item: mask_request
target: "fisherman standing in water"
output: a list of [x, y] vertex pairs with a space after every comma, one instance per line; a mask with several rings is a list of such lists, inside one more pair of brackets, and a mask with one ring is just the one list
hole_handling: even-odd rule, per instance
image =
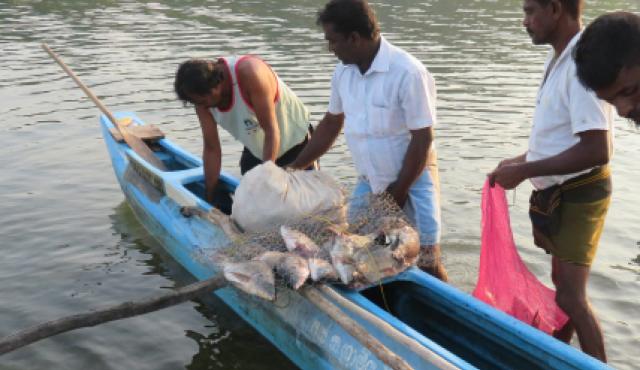
[[420, 268], [445, 281], [448, 277], [440, 259], [440, 230], [439, 182], [433, 139], [433, 126], [436, 122], [436, 93], [434, 80], [421, 62], [406, 52], [389, 43], [380, 33], [374, 11], [365, 0], [331, 0], [318, 15], [317, 23], [322, 26], [329, 48], [341, 62], [336, 66], [331, 83], [331, 95], [328, 110], [319, 124], [313, 137], [291, 167], [304, 168], [329, 150], [344, 126], [346, 140], [360, 176], [353, 194], [352, 206], [368, 193], [388, 192], [415, 223], [420, 234], [421, 253], [418, 263]]
[[[256, 57], [248, 56], [219, 58], [215, 61], [192, 59], [181, 64], [176, 72], [174, 87], [177, 97], [185, 103], [194, 104], [203, 134], [203, 156], [207, 201], [212, 203], [221, 168], [221, 146], [217, 126], [221, 126], [245, 146], [240, 161], [240, 166], [242, 174], [265, 161], [273, 161], [281, 167], [291, 163], [306, 144], [310, 135], [309, 112], [302, 102], [294, 93], [275, 73], [268, 64]], [[313, 168], [314, 164], [310, 163], [309, 167]]]
[[583, 351], [606, 362], [605, 348], [601, 329], [587, 297], [586, 288], [592, 262], [595, 256], [611, 197], [611, 182], [608, 164], [611, 152], [612, 107], [599, 99], [580, 83], [576, 75], [576, 66], [571, 56], [572, 50], [580, 38], [582, 0], [525, 0], [523, 4], [524, 16], [523, 24], [535, 45], [550, 44], [552, 49], [545, 65], [544, 77], [538, 92], [528, 151], [516, 157], [503, 160], [489, 176], [490, 181], [508, 189], [514, 188], [524, 180], [530, 179], [535, 189], [531, 196], [530, 213], [535, 244], [552, 254], [552, 280], [556, 288], [556, 301], [559, 307], [566, 312], [570, 320], [555, 336], [569, 343], [575, 328]]

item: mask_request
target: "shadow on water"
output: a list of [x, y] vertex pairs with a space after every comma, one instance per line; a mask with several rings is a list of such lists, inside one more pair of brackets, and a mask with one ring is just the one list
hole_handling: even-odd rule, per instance
[[[636, 275], [640, 278], [640, 254], [639, 254], [634, 258], [633, 258], [629, 261], [628, 265], [623, 265], [617, 264], [610, 267], [613, 269], [627, 271], [635, 274]], [[636, 242], [637, 247], [640, 247], [640, 241]]]
[[[190, 363], [185, 365], [186, 369], [193, 370], [219, 368], [217, 369], [240, 369], [263, 368], [267, 362], [277, 369], [298, 369], [281, 352], [238, 316], [221, 300], [213, 294], [208, 294], [191, 301], [195, 311], [209, 322], [205, 327], [185, 329], [185, 336], [193, 340], [198, 347], [198, 351], [194, 354]], [[140, 223], [126, 201], [117, 206], [110, 218], [113, 230], [121, 236], [123, 244], [131, 246], [141, 253], [151, 258], [139, 261], [149, 268], [145, 274], [162, 276], [173, 282], [173, 286], [167, 288], [181, 287], [195, 282], [195, 278], [172, 258]], [[245, 355], [249, 347], [251, 356]]]

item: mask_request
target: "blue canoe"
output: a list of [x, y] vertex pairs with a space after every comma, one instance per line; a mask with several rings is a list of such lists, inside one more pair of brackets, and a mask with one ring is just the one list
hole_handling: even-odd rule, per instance
[[[551, 337], [414, 268], [384, 282], [384, 302], [378, 287], [355, 291], [332, 288], [343, 297], [390, 325], [400, 337], [408, 337], [432, 355], [431, 360], [405, 345], [392, 335], [352, 311], [344, 310], [370, 334], [416, 369], [458, 368], [465, 369], [609, 369], [606, 365]], [[117, 142], [109, 131], [114, 125], [103, 115], [100, 120], [103, 134], [117, 179], [131, 207], [139, 220], [175, 259], [198, 280], [210, 278], [219, 271], [204, 256], [227, 241], [223, 231], [199, 217], [184, 218], [179, 211], [182, 205], [191, 205], [208, 212], [212, 206], [230, 214], [231, 196], [239, 181], [226, 174], [222, 174], [213, 205], [203, 201], [204, 179], [201, 159], [183, 150], [166, 139], [159, 140], [152, 150], [167, 168], [166, 172], [154, 168], [123, 143]], [[226, 304], [270, 341], [299, 367], [305, 369], [361, 369], [372, 370], [389, 368], [314, 304], [298, 293], [284, 288], [278, 291], [276, 303], [268, 302], [228, 287], [215, 292]], [[124, 112], [114, 115], [118, 118], [131, 117], [135, 126], [144, 124], [134, 113]]]

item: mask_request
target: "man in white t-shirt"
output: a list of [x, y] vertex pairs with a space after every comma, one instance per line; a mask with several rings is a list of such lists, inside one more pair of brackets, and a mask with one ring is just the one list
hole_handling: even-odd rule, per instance
[[611, 150], [612, 108], [581, 85], [576, 75], [576, 67], [570, 53], [580, 37], [582, 0], [524, 0], [524, 25], [535, 45], [550, 44], [553, 48], [545, 65], [545, 72], [538, 93], [528, 151], [516, 157], [503, 160], [489, 176], [491, 182], [510, 190], [528, 178], [535, 188], [531, 198], [530, 214], [535, 243], [552, 255], [552, 279], [556, 288], [556, 301], [569, 317], [568, 325], [555, 333], [556, 337], [568, 342], [576, 330], [583, 351], [606, 362], [603, 336], [595, 315], [590, 306], [586, 292], [587, 282], [610, 201], [611, 183], [608, 166]]
[[418, 266], [442, 280], [447, 281], [447, 274], [440, 260], [440, 213], [436, 159], [433, 144], [433, 126], [436, 121], [436, 93], [434, 79], [417, 59], [391, 44], [380, 35], [375, 13], [365, 0], [332, 0], [320, 11], [317, 22], [322, 27], [330, 49], [341, 62], [336, 66], [331, 83], [331, 96], [328, 111], [317, 127], [312, 138], [291, 167], [303, 168], [326, 152], [332, 145], [344, 126], [346, 140], [353, 158], [359, 177], [352, 199], [351, 207], [369, 193], [388, 192], [416, 225], [420, 235], [421, 251]]

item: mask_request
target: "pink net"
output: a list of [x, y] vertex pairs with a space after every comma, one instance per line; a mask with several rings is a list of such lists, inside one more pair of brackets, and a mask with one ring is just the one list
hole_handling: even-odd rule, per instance
[[497, 184], [492, 189], [487, 181], [484, 186], [482, 200], [482, 238], [479, 275], [473, 296], [544, 332], [550, 334], [564, 326], [568, 319], [566, 315], [555, 303], [555, 291], [545, 286], [529, 271], [517, 252], [511, 230], [507, 203], [504, 189]]

